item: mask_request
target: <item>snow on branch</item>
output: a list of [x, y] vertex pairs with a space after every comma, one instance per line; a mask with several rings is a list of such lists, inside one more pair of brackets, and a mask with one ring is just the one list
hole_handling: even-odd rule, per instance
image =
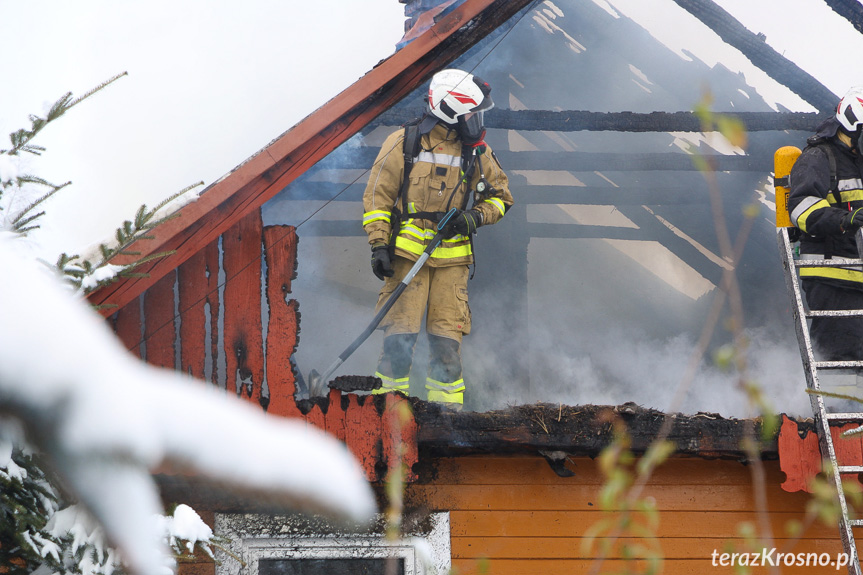
[[199, 182], [174, 194], [148, 210], [146, 205], [142, 205], [138, 210], [133, 220], [127, 220], [116, 229], [113, 242], [99, 244], [97, 248], [84, 256], [61, 254], [55, 265], [66, 277], [73, 287], [85, 294], [89, 293], [97, 288], [111, 283], [122, 277], [129, 277], [135, 274], [135, 269], [150, 261], [171, 255], [173, 251], [158, 252], [144, 257], [140, 257], [130, 264], [115, 265], [111, 262], [119, 256], [141, 256], [140, 252], [130, 251], [131, 246], [141, 240], [152, 239], [150, 232], [160, 225], [178, 216], [178, 210], [199, 197], [196, 188], [203, 186], [203, 182]]
[[[46, 149], [31, 142], [48, 125], [62, 116], [71, 108], [105, 88], [127, 74], [123, 72], [104, 82], [77, 98], [69, 91], [48, 108], [43, 117], [30, 115], [30, 128], [22, 128], [10, 134], [11, 149], [0, 149], [0, 231], [10, 231], [24, 236], [40, 227], [38, 221], [46, 212], [35, 210], [72, 182], [55, 184], [37, 176], [20, 172], [18, 159], [24, 152], [39, 156]], [[180, 208], [197, 199], [202, 182], [198, 182], [170, 196], [152, 209], [142, 204], [132, 220], [127, 220], [116, 230], [113, 240], [101, 244], [84, 255], [61, 253], [55, 264], [75, 290], [85, 294], [124, 277], [139, 275], [135, 270], [149, 261], [171, 255], [171, 251], [159, 252], [118, 265], [113, 262], [119, 256], [140, 256], [140, 252], [130, 251], [131, 246], [138, 241], [152, 238], [151, 232], [160, 225], [177, 216]]]
[[375, 500], [361, 467], [342, 443], [303, 422], [268, 416], [258, 408], [179, 373], [149, 366], [127, 352], [99, 315], [69, 292], [48, 268], [20, 255], [14, 234], [0, 233], [0, 298], [3, 320], [0, 324], [0, 421], [10, 418], [22, 422], [27, 437], [57, 470], [65, 487], [90, 511], [136, 574], [147, 575], [159, 573], [167, 552], [147, 519], [160, 511], [159, 496], [149, 472], [158, 468], [182, 469], [256, 496], [266, 496], [269, 503], [357, 522], [367, 521], [375, 511]]

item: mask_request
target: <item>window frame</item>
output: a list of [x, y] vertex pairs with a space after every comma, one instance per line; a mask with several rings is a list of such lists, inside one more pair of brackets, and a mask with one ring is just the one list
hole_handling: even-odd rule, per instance
[[[364, 533], [336, 531], [329, 528], [325, 522], [310, 521], [300, 516], [274, 516], [262, 514], [216, 514], [214, 534], [225, 539], [224, 550], [216, 549], [216, 575], [258, 575], [261, 560], [276, 559], [337, 559], [394, 557], [404, 559], [405, 575], [446, 575], [451, 567], [450, 522], [449, 512], [435, 512], [429, 514], [425, 527], [405, 534], [399, 541], [387, 542], [380, 527]], [[384, 524], [383, 515], [377, 514], [374, 524], [379, 527]]]

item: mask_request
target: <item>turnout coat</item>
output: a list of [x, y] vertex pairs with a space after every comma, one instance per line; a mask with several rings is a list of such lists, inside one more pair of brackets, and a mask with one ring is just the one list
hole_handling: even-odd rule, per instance
[[[429, 214], [443, 214], [451, 208], [466, 209], [470, 194], [484, 174], [492, 192], [485, 194], [475, 194], [473, 207], [482, 213], [483, 225], [494, 224], [502, 218], [513, 203], [507, 177], [489, 146], [487, 145], [467, 174], [462, 171], [467, 163], [462, 156], [462, 145], [454, 129], [439, 121], [427, 134], [421, 136], [419, 153], [412, 163], [404, 201], [399, 197], [405, 170], [404, 146], [405, 130], [397, 130], [386, 139], [372, 168], [363, 199], [364, 210], [363, 225], [371, 244], [390, 241], [390, 235], [395, 232], [395, 254], [415, 262], [436, 233], [436, 221], [429, 218]], [[427, 263], [430, 267], [441, 267], [472, 264], [473, 254], [470, 237], [460, 234], [445, 240], [432, 253]], [[394, 214], [404, 209], [408, 213], [403, 213], [397, 230], [393, 230]]]

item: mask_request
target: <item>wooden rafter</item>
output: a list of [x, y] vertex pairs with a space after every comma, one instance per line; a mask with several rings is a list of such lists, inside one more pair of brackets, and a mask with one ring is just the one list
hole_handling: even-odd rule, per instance
[[[567, 131], [673, 132], [702, 132], [701, 120], [693, 112], [658, 112], [644, 113], [622, 112], [598, 112], [567, 110], [561, 111], [496, 109], [486, 115], [485, 124], [487, 128], [527, 131]], [[733, 116], [741, 120], [748, 131], [792, 130], [813, 131], [823, 116], [817, 113], [789, 112], [733, 112]], [[379, 120], [386, 125], [398, 126], [420, 115], [422, 110], [394, 108], [381, 115]]]
[[787, 87], [822, 113], [830, 111], [835, 107], [839, 98], [816, 79], [770, 47], [763, 38], [745, 28], [741, 23], [711, 0], [673, 0], [679, 5], [717, 33], [723, 41], [736, 48], [754, 64], [774, 79]]
[[851, 23], [859, 32], [863, 33], [863, 7], [858, 0], [825, 0], [828, 6]]
[[[642, 171], [666, 170], [687, 171], [698, 171], [698, 167], [694, 165], [690, 154], [683, 152], [645, 152], [641, 153], [617, 152], [565, 152], [525, 151], [515, 152], [500, 150], [495, 153], [508, 170], [555, 170], [592, 171], [599, 170]], [[765, 167], [772, 162], [772, 151], [756, 151], [746, 155], [713, 154], [709, 156], [714, 168], [721, 171], [746, 171], [765, 172]], [[351, 157], [339, 162], [338, 169], [367, 169], [373, 162], [377, 152], [374, 148], [360, 148]], [[332, 168], [332, 165], [321, 165], [318, 169]]]

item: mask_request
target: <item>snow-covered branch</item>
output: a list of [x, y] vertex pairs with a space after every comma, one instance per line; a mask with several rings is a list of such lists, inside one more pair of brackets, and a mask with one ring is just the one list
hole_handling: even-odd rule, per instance
[[374, 498], [361, 468], [343, 444], [305, 423], [267, 416], [258, 408], [176, 372], [148, 366], [127, 352], [97, 314], [76, 299], [46, 267], [18, 254], [16, 235], [0, 232], [0, 298], [3, 320], [0, 324], [0, 416], [21, 420], [28, 438], [47, 457], [69, 491], [87, 507], [137, 574], [158, 573], [165, 554], [164, 545], [148, 526], [147, 518], [160, 511], [159, 497], [149, 471], [164, 466], [188, 470], [245, 492], [268, 496], [270, 502], [362, 523], [375, 512]]
[[[45, 213], [42, 206], [49, 199], [72, 182], [54, 184], [32, 174], [21, 172], [20, 157], [26, 153], [39, 156], [46, 148], [32, 144], [33, 139], [52, 122], [60, 118], [70, 109], [124, 76], [125, 72], [102, 83], [78, 98], [74, 98], [71, 92], [66, 93], [40, 115], [30, 115], [30, 128], [23, 128], [9, 134], [12, 147], [0, 150], [0, 230], [26, 235], [40, 227], [39, 220]], [[173, 252], [161, 252], [133, 259], [141, 253], [130, 252], [129, 248], [136, 242], [150, 238], [150, 233], [161, 224], [177, 216], [180, 208], [198, 198], [198, 189], [204, 182], [198, 182], [170, 196], [150, 210], [143, 204], [132, 219], [125, 221], [116, 230], [113, 240], [103, 243], [83, 255], [60, 254], [55, 265], [75, 289], [85, 294], [121, 278], [135, 275], [138, 267], [152, 260], [167, 256]], [[117, 266], [114, 260], [119, 256], [132, 256], [132, 262]]]

